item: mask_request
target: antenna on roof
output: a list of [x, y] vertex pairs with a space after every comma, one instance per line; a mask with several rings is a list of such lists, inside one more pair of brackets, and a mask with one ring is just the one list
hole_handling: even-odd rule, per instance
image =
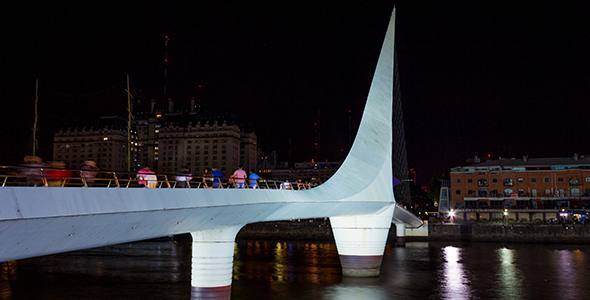
[[33, 150], [32, 155], [35, 156], [38, 145], [36, 137], [37, 126], [38, 116], [37, 108], [38, 106], [38, 79], [36, 79], [35, 99], [35, 115], [33, 129]]
[[165, 58], [164, 63], [165, 61], [164, 74], [164, 81], [163, 94], [164, 98], [162, 99], [166, 100], [167, 98], [167, 82], [168, 64], [168, 46], [169, 40], [168, 36], [165, 36]]

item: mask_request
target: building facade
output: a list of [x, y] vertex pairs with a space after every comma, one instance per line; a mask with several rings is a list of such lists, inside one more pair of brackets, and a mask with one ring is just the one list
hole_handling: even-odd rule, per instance
[[285, 163], [272, 170], [272, 179], [278, 181], [291, 181], [289, 182], [299, 181], [316, 185], [322, 184], [335, 174], [342, 163], [341, 161], [337, 162], [331, 162], [327, 161], [323, 162], [296, 162], [293, 168], [289, 168], [287, 164]]
[[[67, 168], [79, 168], [84, 161], [91, 160], [97, 162], [97, 166], [104, 170], [125, 170], [127, 155], [127, 121], [118, 117], [102, 117], [97, 121], [87, 121], [67, 124], [54, 134], [53, 157], [53, 161], [63, 161]], [[135, 140], [137, 137], [135, 130], [132, 130], [132, 136]], [[136, 149], [132, 146], [134, 154]]]
[[474, 210], [491, 209], [504, 210], [513, 209], [533, 210], [537, 209], [557, 211], [583, 209], [590, 207], [590, 157], [581, 157], [575, 155], [568, 158], [546, 158], [530, 159], [526, 157], [519, 159], [502, 159], [484, 162], [473, 165], [453, 168], [450, 173], [450, 209]]
[[128, 140], [126, 119], [114, 117], [102, 118], [98, 124], [90, 127], [79, 122], [62, 129], [54, 135], [54, 160], [64, 161], [69, 168], [77, 168], [85, 160], [94, 160], [102, 170], [125, 171], [128, 157], [131, 163], [131, 172], [147, 166], [161, 174], [177, 174], [183, 167], [188, 167], [194, 175], [203, 175], [205, 168], [217, 168], [228, 177], [241, 165], [245, 170], [256, 169], [257, 157], [257, 136], [251, 131], [247, 131], [240, 121], [234, 116], [226, 113], [220, 114], [210, 113], [195, 105], [192, 98], [190, 107], [176, 110], [170, 99], [166, 108], [158, 108], [153, 100], [149, 110], [135, 110], [130, 133], [130, 147], [129, 156], [127, 149]]

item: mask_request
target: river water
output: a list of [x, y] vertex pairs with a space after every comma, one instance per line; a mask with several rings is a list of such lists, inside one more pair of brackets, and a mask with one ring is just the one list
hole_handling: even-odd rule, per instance
[[[382, 266], [382, 274], [379, 278], [358, 279], [342, 277], [336, 248], [334, 243], [269, 241], [238, 241], [236, 245], [231, 299], [471, 299], [590, 299], [590, 245], [505, 244], [493, 243], [445, 243], [409, 242], [404, 249], [387, 245]], [[0, 299], [190, 299], [190, 280], [191, 244], [189, 238], [153, 240], [15, 261], [0, 263]]]

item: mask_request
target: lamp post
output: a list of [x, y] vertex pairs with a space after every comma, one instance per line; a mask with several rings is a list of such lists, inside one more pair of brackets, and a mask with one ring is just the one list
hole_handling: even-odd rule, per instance
[[504, 212], [505, 213], [503, 213], [506, 225], [508, 225], [508, 211], [505, 207]]

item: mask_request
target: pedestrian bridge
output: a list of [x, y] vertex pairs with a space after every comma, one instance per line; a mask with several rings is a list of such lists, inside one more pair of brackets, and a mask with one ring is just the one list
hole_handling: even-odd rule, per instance
[[[178, 188], [178, 184], [164, 175], [158, 176], [158, 188], [139, 187], [137, 180], [125, 173], [101, 172], [91, 185], [84, 186], [83, 176], [53, 178], [42, 175], [51, 169], [35, 169], [39, 175], [32, 183], [25, 182], [32, 177], [13, 173], [0, 175], [2, 186], [0, 192], [0, 261], [5, 261], [128, 242], [215, 228], [242, 225], [250, 223], [282, 220], [372, 214], [392, 205], [393, 199], [386, 200], [366, 198], [344, 198], [341, 190], [334, 186], [327, 193], [324, 186], [312, 188], [308, 185], [291, 184], [292, 190], [280, 190], [280, 182], [268, 180], [258, 182], [259, 188], [228, 188], [227, 184], [222, 188], [207, 188], [202, 180], [193, 181], [190, 188]], [[422, 223], [412, 214], [400, 207], [394, 210], [394, 220], [418, 226]], [[61, 182], [60, 187], [47, 186], [48, 178]], [[22, 172], [23, 167], [1, 167], [0, 169]], [[71, 170], [74, 175], [82, 171]]]
[[327, 181], [318, 187], [289, 190], [269, 188], [243, 189], [176, 188], [167, 180], [159, 180], [159, 188], [128, 188], [134, 184], [113, 178], [107, 186], [89, 186], [84, 182], [78, 186], [9, 186], [10, 176], [5, 176], [5, 184], [0, 190], [0, 260], [4, 261], [191, 232], [193, 238], [192, 285], [192, 298], [222, 297], [230, 298], [234, 241], [237, 232], [246, 224], [266, 221], [330, 217], [344, 276], [378, 276], [382, 257], [392, 219], [416, 227], [422, 223], [415, 216], [395, 205], [392, 183], [392, 144], [394, 32], [394, 10], [377, 65], [358, 132], [350, 152], [338, 171]]

